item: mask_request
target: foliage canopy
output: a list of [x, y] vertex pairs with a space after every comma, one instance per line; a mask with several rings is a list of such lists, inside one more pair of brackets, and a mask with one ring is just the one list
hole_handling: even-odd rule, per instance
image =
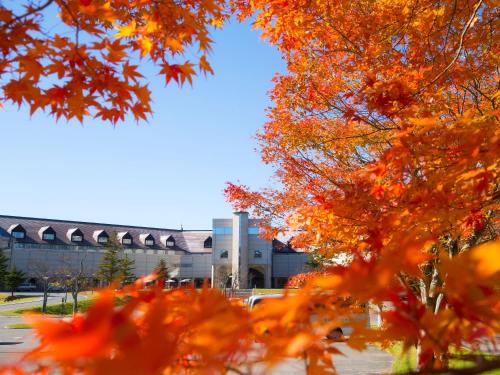
[[[294, 246], [313, 250], [324, 266], [317, 274], [297, 280], [303, 287], [292, 297], [271, 301], [250, 312], [207, 287], [200, 292], [190, 289], [163, 291], [161, 287], [142, 288], [150, 279], [141, 279], [118, 292], [126, 297], [124, 306], [116, 306], [112, 290], [103, 290], [86, 315], [77, 315], [72, 321], [55, 321], [32, 318], [42, 344], [27, 357], [34, 362], [74, 372], [137, 373], [226, 372], [264, 362], [270, 366], [286, 357], [306, 357], [310, 373], [333, 373], [331, 355], [339, 351], [322, 338], [368, 302], [379, 304], [390, 300], [395, 308], [384, 313], [382, 329], [372, 331], [362, 322], [351, 321], [353, 332], [347, 344], [360, 351], [373, 341], [387, 347], [397, 340], [406, 348], [418, 346], [418, 368], [423, 372], [445, 372], [451, 355], [465, 343], [476, 346], [480, 339], [493, 340], [500, 331], [500, 248], [498, 226], [500, 131], [498, 124], [498, 8], [491, 0], [388, 0], [287, 1], [235, 0], [228, 4], [212, 0], [166, 1], [142, 0], [52, 0], [30, 3], [21, 14], [0, 5], [0, 70], [4, 100], [28, 105], [32, 112], [44, 108], [57, 117], [82, 119], [89, 115], [116, 123], [129, 113], [142, 120], [150, 112], [149, 92], [130, 57], [134, 52], [158, 65], [167, 81], [190, 82], [194, 73], [191, 62], [173, 64], [192, 45], [199, 47], [199, 70], [211, 72], [205, 56], [210, 46], [208, 27], [221, 25], [227, 8], [241, 19], [254, 18], [254, 26], [281, 51], [288, 64], [286, 73], [275, 77], [269, 118], [259, 136], [264, 163], [274, 164], [280, 188], [256, 192], [230, 183], [225, 192], [237, 208], [252, 208], [256, 214], [282, 226], [266, 230], [271, 237], [276, 231], [293, 229], [300, 234], [293, 239]], [[73, 37], [44, 33], [43, 11], [54, 4], [60, 11], [65, 27], [73, 31]], [[482, 360], [471, 373], [499, 366], [499, 359]], [[328, 261], [339, 255], [348, 261], [337, 266]]]

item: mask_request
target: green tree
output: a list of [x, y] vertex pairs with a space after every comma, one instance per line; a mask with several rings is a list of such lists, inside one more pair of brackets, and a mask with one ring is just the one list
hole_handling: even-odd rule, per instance
[[166, 260], [165, 259], [161, 258], [158, 263], [154, 269], [154, 272], [158, 274], [158, 279], [161, 284], [164, 285], [166, 280], [168, 280], [169, 276], [169, 272]]
[[26, 279], [26, 275], [20, 270], [13, 266], [7, 274], [5, 278], [5, 283], [8, 288], [11, 292], [11, 296], [14, 296], [14, 290]]
[[121, 276], [121, 263], [120, 252], [123, 248], [115, 232], [110, 237], [105, 247], [105, 251], [98, 266], [97, 274], [100, 280], [106, 284], [110, 283]]
[[8, 257], [4, 254], [3, 250], [0, 249], [0, 287], [3, 287], [5, 284], [6, 277], [8, 273], [8, 261], [9, 261]]
[[133, 271], [135, 265], [135, 261], [131, 259], [126, 255], [125, 254], [125, 258], [120, 259], [119, 266], [119, 276], [121, 280], [124, 285], [132, 283], [136, 278], [136, 277]]

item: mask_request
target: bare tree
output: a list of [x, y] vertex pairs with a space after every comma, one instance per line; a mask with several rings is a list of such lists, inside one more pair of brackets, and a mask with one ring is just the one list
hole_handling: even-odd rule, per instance
[[42, 309], [42, 313], [46, 313], [47, 307], [49, 288], [50, 290], [50, 284], [57, 281], [61, 279], [62, 269], [58, 267], [54, 267], [44, 262], [32, 262], [29, 267], [29, 273], [34, 276], [42, 287], [43, 295]]
[[215, 285], [222, 289], [225, 289], [231, 279], [231, 274], [227, 267], [221, 266], [223, 267], [219, 267], [215, 276], [215, 280], [214, 285]]
[[68, 259], [63, 260], [64, 265], [63, 267], [64, 279], [64, 283], [66, 287], [70, 292], [72, 297], [72, 313], [75, 314], [78, 310], [78, 299], [79, 293], [86, 289], [90, 284], [90, 279], [91, 275], [85, 267], [85, 263], [86, 253], [83, 258], [79, 260], [79, 264], [74, 264]]

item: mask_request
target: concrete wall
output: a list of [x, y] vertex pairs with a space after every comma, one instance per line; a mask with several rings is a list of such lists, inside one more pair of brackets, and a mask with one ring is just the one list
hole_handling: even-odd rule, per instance
[[288, 277], [303, 272], [307, 272], [306, 262], [308, 253], [273, 253], [273, 277]]
[[[41, 266], [55, 270], [66, 268], [79, 269], [82, 260], [85, 273], [89, 275], [95, 274], [104, 251], [100, 248], [95, 248], [74, 246], [68, 249], [59, 248], [40, 248], [33, 244], [16, 244], [13, 253], [12, 262], [29, 276], [35, 276], [37, 269]], [[151, 273], [160, 260], [165, 258], [172, 277], [185, 279], [204, 278], [210, 278], [211, 264], [211, 254], [193, 254], [182, 251], [127, 249], [122, 252], [135, 262], [134, 272], [137, 277]]]

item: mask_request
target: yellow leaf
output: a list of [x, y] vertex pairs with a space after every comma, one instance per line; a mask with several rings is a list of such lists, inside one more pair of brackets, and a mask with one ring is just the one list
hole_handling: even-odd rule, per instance
[[299, 333], [291, 340], [287, 346], [287, 354], [291, 356], [294, 356], [301, 353], [302, 352], [308, 347], [313, 340], [314, 338], [312, 335], [304, 333]]
[[213, 18], [210, 22], [212, 26], [217, 27], [215, 28], [219, 28], [223, 26], [223, 22], [225, 22], [220, 18]]
[[128, 25], [120, 27], [118, 27], [119, 32], [115, 35], [115, 38], [120, 38], [133, 36], [135, 34], [136, 28], [136, 23], [134, 19], [133, 21], [128, 24]]
[[143, 57], [148, 54], [149, 54], [152, 48], [152, 43], [150, 39], [148, 37], [144, 36], [139, 40], [139, 44], [141, 51], [141, 57]]
[[472, 262], [476, 263], [476, 268], [479, 274], [484, 277], [489, 277], [500, 271], [500, 241], [496, 241], [494, 242], [489, 242], [479, 246], [471, 250], [470, 255]]

